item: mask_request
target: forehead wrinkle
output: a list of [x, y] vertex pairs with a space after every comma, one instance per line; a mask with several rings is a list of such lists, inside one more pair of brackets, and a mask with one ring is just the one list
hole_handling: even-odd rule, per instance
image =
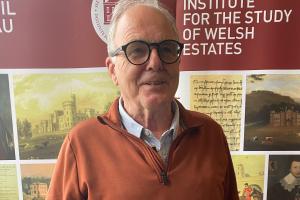
[[[134, 9], [138, 9], [139, 5], [131, 8], [125, 13], [121, 17], [118, 22], [116, 30], [115, 44], [118, 46], [123, 45], [134, 40], [144, 40], [148, 42], [158, 42], [165, 39], [176, 39], [176, 32], [175, 34], [171, 25], [165, 16], [158, 11], [153, 8], [145, 6], [140, 6], [139, 10], [140, 9], [144, 9], [146, 13], [150, 13], [152, 18], [146, 17], [137, 17]], [[163, 27], [163, 31], [159, 30]]]
[[144, 38], [141, 38], [140, 33], [137, 28], [133, 28], [129, 27], [128, 28], [124, 30], [124, 33], [122, 37], [122, 41], [126, 43], [136, 40], [141, 40]]

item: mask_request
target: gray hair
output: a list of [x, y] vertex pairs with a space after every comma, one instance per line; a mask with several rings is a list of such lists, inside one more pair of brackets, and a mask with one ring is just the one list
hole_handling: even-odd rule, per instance
[[111, 22], [108, 34], [107, 45], [108, 56], [109, 55], [116, 49], [114, 42], [117, 25], [119, 20], [122, 16], [128, 9], [137, 5], [141, 5], [148, 6], [157, 10], [161, 12], [166, 18], [169, 22], [172, 27], [173, 30], [176, 35], [176, 36], [178, 40], [178, 32], [177, 30], [175, 18], [170, 13], [165, 6], [161, 4], [158, 0], [119, 0], [113, 11]]

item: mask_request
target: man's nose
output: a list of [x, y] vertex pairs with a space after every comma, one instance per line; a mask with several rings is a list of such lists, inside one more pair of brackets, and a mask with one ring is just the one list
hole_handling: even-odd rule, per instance
[[152, 48], [150, 54], [149, 62], [147, 64], [147, 70], [150, 70], [159, 71], [163, 69], [163, 64], [159, 56], [158, 51], [156, 48]]

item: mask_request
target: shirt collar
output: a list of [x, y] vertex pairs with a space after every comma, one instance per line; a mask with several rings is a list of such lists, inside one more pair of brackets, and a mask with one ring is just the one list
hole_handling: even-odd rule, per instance
[[169, 130], [173, 130], [173, 140], [177, 135], [177, 133], [179, 129], [179, 109], [177, 104], [175, 100], [172, 103], [172, 111], [174, 112], [174, 116], [172, 122], [172, 123]]
[[[126, 130], [133, 135], [139, 138], [141, 137], [141, 134], [144, 127], [137, 122], [131, 117], [128, 114], [125, 110], [122, 104], [122, 99], [121, 96], [119, 99], [119, 103], [118, 108], [119, 106], [119, 111], [122, 123]], [[177, 131], [179, 127], [179, 109], [177, 104], [175, 100], [172, 103], [172, 111], [174, 112], [174, 116], [170, 127], [169, 130], [173, 130], [173, 138], [175, 138], [177, 134]]]
[[122, 123], [124, 127], [128, 132], [137, 137], [140, 138], [143, 127], [142, 125], [141, 125], [137, 122], [131, 117], [128, 114], [123, 107], [122, 103], [122, 99], [120, 96], [119, 101], [119, 111]]

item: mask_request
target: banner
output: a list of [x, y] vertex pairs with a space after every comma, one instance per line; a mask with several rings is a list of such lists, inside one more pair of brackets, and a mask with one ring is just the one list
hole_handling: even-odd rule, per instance
[[185, 70], [249, 70], [272, 69], [298, 69], [300, 61], [298, 54], [300, 50], [299, 44], [300, 40], [299, 33], [300, 28], [297, 21], [300, 16], [298, 9], [300, 5], [300, 1], [290, 1], [286, 2], [278, 0], [267, 1], [249, 0], [202, 0], [198, 1], [194, 0], [184, 0], [182, 1], [177, 1], [177, 8], [176, 19], [178, 28], [181, 30], [181, 37], [185, 44], [185, 48], [183, 52], [182, 69]]
[[[271, 200], [276, 198], [272, 195], [281, 189], [281, 181], [289, 175], [292, 161], [299, 155], [300, 143], [300, 57], [300, 29], [298, 21], [300, 17], [300, 2], [296, 0], [285, 1], [279, 0], [260, 1], [256, 0], [166, 0], [162, 1], [176, 18], [180, 41], [185, 44], [180, 65], [180, 80], [176, 97], [186, 108], [207, 114], [217, 121], [223, 127], [231, 152], [238, 183], [240, 199], [253, 200]], [[73, 126], [81, 121], [101, 114], [107, 110], [110, 104], [120, 93], [109, 78], [104, 62], [107, 55], [106, 40], [112, 12], [118, 0], [62, 1], [55, 0], [41, 2], [29, 0], [22, 1], [2, 0], [0, 4], [0, 122], [0, 199], [45, 199], [58, 153], [63, 140]]]

